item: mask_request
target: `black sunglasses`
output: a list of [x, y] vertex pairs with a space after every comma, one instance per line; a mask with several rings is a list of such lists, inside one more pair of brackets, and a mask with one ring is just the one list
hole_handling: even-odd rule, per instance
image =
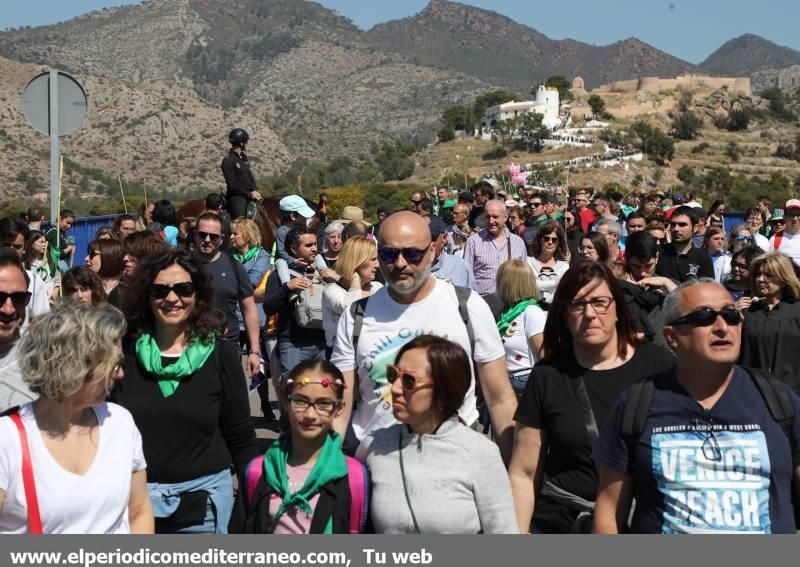
[[718, 311], [716, 311], [708, 307], [703, 307], [671, 322], [670, 325], [688, 325], [694, 327], [705, 327], [713, 325], [719, 315], [729, 325], [738, 325], [742, 323], [743, 319], [741, 313], [734, 307], [726, 307]]
[[14, 292], [10, 293], [4, 292], [0, 292], [0, 306], [5, 305], [6, 301], [10, 298], [13, 304], [16, 309], [21, 309], [27, 306], [32, 296], [31, 292], [25, 291], [23, 292]]
[[194, 286], [192, 282], [182, 282], [174, 284], [151, 284], [150, 295], [152, 299], [165, 299], [172, 290], [178, 297], [185, 298], [191, 297], [194, 293]]
[[401, 253], [409, 264], [416, 265], [420, 263], [429, 249], [420, 249], [411, 247], [407, 248], [402, 248], [382, 247], [378, 249], [378, 254], [382, 262], [386, 264], [394, 264], [398, 259]]
[[202, 231], [198, 231], [197, 234], [200, 241], [205, 241], [208, 237], [212, 242], [216, 242], [220, 240], [222, 236], [221, 234], [211, 233], [206, 232]]
[[409, 201], [414, 205], [418, 205], [422, 203], [422, 201], [420, 200], [413, 200], [413, 199]]

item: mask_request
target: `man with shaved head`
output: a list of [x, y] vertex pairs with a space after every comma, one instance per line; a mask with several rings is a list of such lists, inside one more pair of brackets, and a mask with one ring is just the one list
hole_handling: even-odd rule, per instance
[[[404, 211], [393, 214], [382, 223], [378, 239], [378, 259], [386, 286], [341, 315], [331, 361], [344, 373], [349, 387], [345, 391], [344, 410], [335, 422], [336, 430], [344, 437], [349, 421], [358, 440], [376, 430], [396, 423], [392, 413], [391, 393], [385, 372], [387, 364], [394, 364], [396, 355], [400, 348], [415, 337], [424, 334], [431, 334], [447, 338], [463, 347], [474, 361], [500, 449], [507, 463], [513, 438], [513, 415], [516, 408], [516, 399], [508, 379], [504, 350], [488, 305], [474, 292], [431, 277], [431, 267], [435, 253], [427, 220], [415, 213]], [[470, 387], [458, 414], [466, 424], [473, 426], [477, 420], [474, 375]], [[360, 396], [359, 406], [353, 411], [353, 384], [358, 386]], [[460, 310], [459, 293], [464, 295], [468, 325]]]
[[507, 216], [506, 206], [502, 201], [492, 200], [485, 204], [486, 227], [471, 236], [467, 241], [464, 258], [472, 267], [475, 278], [475, 290], [483, 296], [495, 293], [497, 270], [502, 263], [512, 259], [519, 259], [524, 262], [527, 258], [527, 251], [523, 239], [511, 233], [506, 226]]

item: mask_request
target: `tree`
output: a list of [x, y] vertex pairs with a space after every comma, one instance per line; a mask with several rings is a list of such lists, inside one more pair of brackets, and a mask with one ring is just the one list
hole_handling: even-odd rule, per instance
[[659, 129], [655, 128], [647, 142], [648, 156], [660, 165], [664, 165], [674, 157], [674, 140], [665, 134]]
[[474, 126], [472, 123], [472, 110], [462, 105], [457, 105], [448, 108], [444, 112], [442, 118], [446, 127], [449, 126], [454, 130], [463, 130], [467, 131]]
[[730, 158], [732, 162], [738, 162], [740, 157], [740, 150], [738, 144], [735, 142], [729, 142], [727, 146], [725, 151], [726, 155]]
[[515, 124], [516, 134], [518, 135], [519, 145], [523, 146], [527, 151], [531, 151], [532, 148], [540, 152], [543, 146], [543, 141], [549, 136], [550, 132], [548, 128], [542, 124], [543, 118], [542, 114], [532, 112], [523, 114], [517, 117]]
[[455, 137], [455, 131], [451, 125], [447, 124], [442, 129], [441, 128], [437, 134], [438, 141], [441, 143], [452, 141]]
[[511, 145], [514, 133], [516, 130], [516, 119], [512, 118], [499, 122], [494, 128], [492, 132], [492, 139], [502, 147], [504, 148]]
[[[573, 96], [571, 89], [571, 83], [564, 75], [553, 75], [547, 79], [544, 83], [546, 87], [555, 88], [559, 91], [559, 95], [561, 102], [571, 100]], [[531, 88], [531, 94], [535, 95], [536, 91], [536, 87]]]
[[677, 172], [677, 178], [686, 185], [692, 185], [696, 179], [696, 175], [694, 170], [691, 166], [687, 165], [682, 165]]
[[730, 131], [742, 131], [747, 129], [753, 113], [748, 109], [740, 109], [738, 110], [734, 110], [730, 112], [726, 123], [724, 121], [724, 127]]
[[776, 118], [783, 121], [794, 121], [798, 118], [796, 114], [786, 107], [786, 103], [785, 96], [782, 90], [778, 88], [770, 88], [761, 93], [761, 97], [769, 101], [770, 113]]
[[594, 118], [605, 113], [606, 109], [605, 102], [602, 97], [596, 94], [592, 94], [588, 99], [588, 103], [592, 112]]
[[794, 160], [796, 156], [796, 150], [794, 145], [790, 143], [780, 143], [775, 151], [774, 156], [783, 159]]
[[673, 120], [672, 125], [672, 129], [670, 133], [674, 138], [682, 140], [692, 140], [696, 138], [699, 131], [703, 124], [702, 120], [691, 111], [686, 111], [677, 115]]

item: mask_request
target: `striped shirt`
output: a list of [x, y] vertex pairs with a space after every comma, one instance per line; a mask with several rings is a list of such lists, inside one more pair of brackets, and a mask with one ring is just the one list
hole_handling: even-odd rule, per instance
[[516, 235], [511, 234], [508, 229], [504, 229], [504, 239], [498, 242], [489, 233], [485, 228], [471, 236], [467, 240], [464, 258], [472, 267], [475, 278], [475, 291], [482, 295], [494, 293], [496, 288], [496, 276], [499, 266], [504, 262], [510, 259], [518, 259], [525, 262], [527, 258], [527, 251], [523, 239]]

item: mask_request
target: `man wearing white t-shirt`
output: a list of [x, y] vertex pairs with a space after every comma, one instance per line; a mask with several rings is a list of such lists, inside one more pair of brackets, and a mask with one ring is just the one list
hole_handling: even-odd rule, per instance
[[796, 199], [792, 199], [786, 202], [784, 213], [786, 223], [783, 231], [773, 236], [770, 240], [769, 252], [779, 252], [790, 257], [797, 266], [800, 266], [800, 200]]
[[[488, 305], [473, 291], [466, 304], [475, 341], [471, 346], [468, 332], [460, 314], [455, 289], [450, 283], [432, 278], [430, 270], [434, 254], [427, 224], [424, 218], [409, 212], [398, 212], [386, 219], [380, 228], [378, 257], [386, 286], [370, 297], [365, 309], [356, 352], [353, 351], [353, 317], [351, 311], [345, 311], [340, 319], [331, 360], [345, 375], [349, 387], [345, 391], [345, 409], [335, 421], [335, 428], [343, 437], [352, 414], [352, 426], [357, 438], [361, 439], [373, 431], [396, 423], [392, 414], [391, 391], [385, 375], [386, 364], [393, 364], [398, 350], [415, 336], [426, 334], [442, 336], [461, 345], [476, 363], [481, 385], [502, 455], [508, 463], [513, 439], [513, 416], [516, 409], [516, 399], [509, 381], [505, 361], [505, 352]], [[474, 378], [458, 415], [470, 426], [478, 420]], [[356, 411], [352, 411], [354, 370], [358, 371], [359, 405]]]

